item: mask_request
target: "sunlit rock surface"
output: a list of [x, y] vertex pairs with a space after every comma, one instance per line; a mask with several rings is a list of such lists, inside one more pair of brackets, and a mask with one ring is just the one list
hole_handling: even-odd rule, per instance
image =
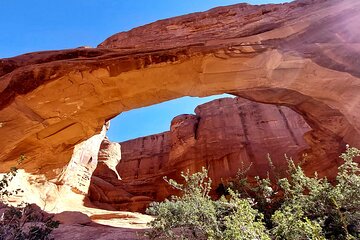
[[[338, 163], [337, 156], [343, 150], [346, 143], [359, 147], [360, 139], [359, 95], [360, 87], [360, 31], [358, 25], [360, 21], [360, 2], [351, 0], [301, 0], [290, 3], [255, 6], [241, 4], [218, 8], [202, 13], [196, 13], [160, 21], [112, 36], [95, 48], [80, 48], [65, 50], [38, 52], [0, 60], [0, 171], [4, 172], [16, 165], [20, 156], [27, 156], [19, 167], [34, 178], [33, 183], [44, 186], [51, 184], [53, 198], [63, 197], [62, 206], [71, 206], [76, 197], [71, 198], [64, 194], [56, 195], [57, 189], [67, 185], [57, 181], [61, 177], [73, 156], [75, 146], [100, 133], [105, 122], [122, 112], [185, 96], [209, 96], [215, 94], [228, 93], [263, 103], [289, 107], [302, 116], [312, 130], [304, 134], [309, 170], [320, 168], [322, 172], [331, 174]], [[200, 153], [188, 151], [196, 139], [190, 135], [196, 121], [193, 116], [179, 118], [179, 124], [184, 120], [187, 125], [175, 136], [183, 141], [170, 146], [169, 166], [178, 167], [173, 160], [184, 154], [190, 159]], [[130, 194], [123, 203], [131, 202], [145, 203], [153, 199], [142, 193], [135, 193], [140, 183], [151, 187], [152, 178], [135, 183], [124, 190]], [[151, 164], [142, 159], [145, 168], [137, 173], [130, 168], [128, 178], [151, 171]], [[260, 156], [264, 145], [253, 145], [254, 156]], [[280, 140], [276, 148], [280, 152], [287, 152], [282, 147], [284, 143]], [[97, 183], [112, 188], [99, 177]], [[207, 165], [213, 169], [211, 174], [217, 177], [215, 166]], [[180, 161], [179, 168], [192, 165]], [[220, 152], [213, 156], [225, 159]], [[111, 190], [120, 199], [124, 196]], [[220, 166], [225, 166], [226, 160], [221, 160]], [[301, 147], [294, 152], [302, 152]], [[99, 198], [109, 195], [99, 194]], [[168, 193], [166, 189], [158, 192]], [[235, 157], [230, 154], [228, 159]], [[154, 165], [154, 169], [161, 167]]]
[[95, 48], [87, 48], [31, 53], [8, 59], [0, 59], [0, 97], [1, 147], [0, 152], [1, 170], [5, 171], [12, 166], [21, 154], [27, 154], [28, 160], [22, 164], [26, 170], [35, 173], [44, 173], [50, 178], [58, 176], [59, 170], [68, 163], [75, 145], [100, 131], [105, 121], [124, 111], [184, 96], [205, 96], [227, 92], [262, 102], [288, 106], [303, 115], [312, 128], [321, 131], [320, 140], [324, 133], [352, 145], [358, 145], [360, 122], [358, 115], [359, 101], [359, 46], [360, 32], [357, 24], [360, 19], [360, 5], [359, 1], [343, 0], [312, 1], [304, 0], [288, 4], [257, 6], [241, 4], [159, 21], [127, 32], [114, 35]]

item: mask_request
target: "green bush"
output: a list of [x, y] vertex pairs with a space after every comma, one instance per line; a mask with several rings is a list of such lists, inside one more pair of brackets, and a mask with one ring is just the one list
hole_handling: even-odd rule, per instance
[[[345, 153], [340, 156], [345, 161], [339, 168], [335, 183], [331, 184], [326, 178], [311, 177], [307, 177], [299, 166], [296, 166], [290, 159], [289, 164], [290, 178], [284, 178], [279, 180], [278, 184], [282, 189], [284, 196], [284, 202], [279, 210], [275, 212], [273, 219], [275, 225], [273, 232], [287, 239], [294, 239], [289, 236], [290, 232], [282, 229], [282, 215], [289, 213], [295, 213], [297, 220], [307, 223], [311, 220], [314, 232], [318, 235], [318, 227], [314, 226], [321, 226], [322, 230], [322, 235], [328, 239], [355, 239], [359, 237], [360, 211], [360, 169], [357, 163], [353, 161], [354, 157], [360, 156], [360, 150], [348, 147]], [[308, 228], [304, 228], [303, 235], [308, 236]]]
[[188, 171], [186, 174], [182, 173], [185, 183], [180, 184], [173, 180], [166, 181], [172, 186], [181, 191], [182, 195], [181, 197], [174, 196], [169, 200], [159, 203], [152, 203], [146, 212], [157, 217], [148, 225], [153, 229], [147, 235], [152, 239], [227, 239], [231, 240], [254, 239], [270, 239], [266, 233], [266, 230], [262, 222], [262, 215], [252, 208], [249, 200], [241, 199], [233, 192], [231, 192], [232, 197], [228, 201], [225, 197], [217, 201], [213, 201], [209, 196], [209, 192], [211, 188], [211, 181], [207, 176], [207, 171], [203, 167], [203, 171], [190, 175]]
[[233, 240], [238, 239], [238, 240], [257, 239], [270, 239], [267, 233], [263, 220], [263, 215], [251, 206], [250, 201], [246, 199], [241, 199], [238, 194], [229, 189], [229, 192], [231, 197], [228, 203], [232, 206], [232, 212], [224, 212], [223, 215], [227, 214], [224, 218], [225, 222], [225, 227], [223, 233], [219, 235], [219, 239]]
[[256, 177], [250, 182], [246, 174], [248, 168], [241, 169], [235, 181], [229, 182], [225, 195], [215, 202], [209, 196], [211, 181], [208, 177], [205, 169], [201, 172], [190, 175], [189, 172], [182, 175], [186, 183], [180, 184], [172, 180], [166, 180], [170, 185], [180, 190], [182, 194], [180, 197], [173, 196], [172, 198], [161, 203], [152, 203], [147, 212], [156, 217], [149, 225], [152, 229], [147, 235], [152, 239], [282, 239], [286, 240], [309, 239], [317, 240], [330, 239], [348, 240], [353, 239], [360, 239], [359, 231], [360, 225], [360, 169], [354, 158], [360, 156], [360, 150], [348, 147], [346, 152], [340, 156], [345, 162], [340, 166], [335, 182], [330, 182], [324, 178], [306, 176], [300, 166], [296, 166], [292, 160], [288, 158], [288, 178], [279, 178], [277, 174], [272, 182], [269, 176], [264, 179]]
[[272, 219], [274, 222], [275, 226], [272, 230], [272, 234], [275, 239], [300, 239], [298, 240], [304, 239], [321, 240], [325, 239], [323, 235], [321, 226], [316, 221], [312, 221], [306, 217], [303, 211], [298, 205], [295, 205], [290, 207], [282, 207], [281, 210], [276, 211], [272, 217]]
[[359, 237], [360, 191], [360, 169], [357, 163], [352, 160], [360, 155], [360, 150], [353, 148], [347, 147], [346, 152], [340, 156], [345, 161], [339, 168], [336, 181], [331, 183], [325, 178], [318, 178], [315, 172], [315, 177], [307, 177], [300, 166], [296, 166], [292, 160], [287, 158], [288, 164], [288, 178], [279, 178], [270, 159], [270, 165], [274, 175], [275, 183], [271, 181], [269, 176], [263, 180], [256, 176], [254, 180], [255, 184], [251, 184], [246, 174], [248, 168], [241, 170], [235, 180], [229, 183], [229, 187], [241, 193], [243, 197], [252, 197], [254, 200], [254, 207], [264, 214], [267, 228], [271, 230], [272, 236], [277, 239], [354, 239]]

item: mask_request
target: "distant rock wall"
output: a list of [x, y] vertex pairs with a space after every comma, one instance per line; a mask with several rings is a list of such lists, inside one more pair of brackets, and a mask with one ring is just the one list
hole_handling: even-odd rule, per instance
[[241, 98], [223, 98], [198, 106], [195, 110], [196, 115], [181, 115], [174, 118], [171, 123], [171, 128], [169, 132], [136, 139], [120, 143], [122, 147], [122, 159], [117, 167], [119, 173], [122, 179], [135, 179], [155, 174], [162, 170], [168, 171], [173, 168], [180, 169], [189, 169], [193, 172], [200, 170], [202, 166], [206, 167], [214, 180], [219, 181], [221, 177], [234, 176], [242, 161], [245, 165], [254, 164], [251, 175], [264, 175], [268, 171], [267, 154], [271, 154], [275, 164], [284, 162], [284, 154], [297, 158], [308, 146], [302, 136], [311, 129], [300, 115], [285, 107], [255, 103]]
[[[251, 176], [259, 175], [265, 177], [269, 169], [267, 154], [271, 155], [274, 165], [281, 169], [287, 168], [284, 153], [299, 161], [303, 152], [310, 147], [304, 138], [305, 134], [312, 130], [299, 114], [286, 107], [263, 104], [236, 97], [217, 99], [199, 106], [195, 110], [196, 115], [188, 114], [175, 117], [172, 121], [170, 131], [162, 133], [139, 138], [120, 143], [122, 152], [121, 159], [116, 168], [122, 180], [117, 180], [115, 174], [99, 165], [94, 174], [90, 191], [90, 199], [94, 200], [101, 207], [127, 210], [132, 209], [141, 210], [150, 200], [162, 200], [170, 194], [176, 193], [162, 180], [163, 176], [168, 176], [175, 179], [180, 180], [180, 172], [188, 169], [192, 172], [200, 171], [203, 166], [209, 170], [209, 175], [213, 182], [213, 187], [216, 188], [222, 181], [235, 176], [239, 169], [252, 165], [249, 172]], [[135, 196], [140, 202], [134, 201]]]

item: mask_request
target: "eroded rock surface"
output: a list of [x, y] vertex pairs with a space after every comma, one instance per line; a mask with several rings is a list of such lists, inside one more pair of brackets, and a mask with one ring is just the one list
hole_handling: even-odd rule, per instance
[[[199, 106], [195, 110], [195, 115], [188, 114], [175, 117], [171, 123], [170, 131], [135, 139], [120, 143], [122, 151], [122, 157], [116, 168], [122, 180], [118, 180], [115, 174], [109, 168], [99, 165], [94, 173], [89, 193], [90, 200], [97, 206], [108, 209], [129, 210], [143, 211], [148, 203], [155, 200], [160, 201], [176, 192], [167, 185], [163, 179], [164, 175], [181, 181], [180, 172], [189, 169], [191, 173], [200, 171], [203, 166], [209, 170], [209, 176], [213, 181], [213, 188], [230, 178], [234, 177], [239, 169], [245, 169], [251, 165], [248, 175], [265, 177], [270, 169], [267, 157], [270, 153], [273, 163], [279, 171], [286, 170], [287, 165], [284, 154], [293, 157], [296, 161], [302, 160], [302, 154], [311, 150], [304, 135], [310, 134], [311, 129], [301, 116], [289, 108], [257, 103], [241, 98], [221, 98]], [[321, 170], [331, 168], [332, 172], [336, 172], [336, 166], [330, 160], [321, 165], [309, 162], [306, 168], [322, 174]], [[104, 155], [106, 148], [101, 150], [100, 154]], [[105, 154], [110, 160], [112, 154]], [[104, 146], [109, 145], [106, 140]]]

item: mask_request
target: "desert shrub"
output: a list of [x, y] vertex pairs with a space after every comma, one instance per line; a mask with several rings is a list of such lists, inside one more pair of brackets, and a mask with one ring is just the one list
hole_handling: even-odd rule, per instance
[[273, 180], [270, 179], [270, 173], [268, 173], [266, 178], [261, 178], [257, 176], [250, 178], [247, 175], [252, 165], [246, 166], [242, 165], [234, 179], [228, 180], [225, 184], [225, 188], [230, 189], [239, 193], [240, 197], [253, 199], [253, 207], [263, 214], [265, 223], [267, 228], [271, 229], [273, 225], [271, 218], [275, 211], [279, 209], [284, 200], [281, 194], [279, 194], [280, 190], [279, 186], [274, 183], [274, 181], [278, 181], [280, 175], [275, 167], [272, 162], [270, 156], [268, 156], [268, 160], [273, 178]]
[[[310, 177], [306, 176], [300, 167], [295, 165], [291, 159], [289, 162], [290, 178], [284, 178], [279, 180], [279, 184], [284, 194], [284, 202], [279, 210], [276, 211], [273, 217], [274, 227], [273, 231], [275, 235], [279, 235], [286, 239], [294, 239], [289, 236], [290, 232], [285, 229], [281, 230], [284, 225], [282, 221], [288, 219], [287, 215], [293, 212], [293, 218], [301, 224], [310, 224], [311, 219], [312, 233], [319, 236], [318, 226], [321, 226], [321, 234], [328, 239], [355, 239], [359, 237], [360, 211], [360, 169], [357, 163], [353, 161], [354, 157], [360, 156], [360, 150], [348, 147], [345, 153], [340, 156], [345, 161], [340, 167], [335, 181], [332, 185], [326, 178]], [[309, 229], [303, 226], [304, 238], [296, 238], [299, 239], [308, 239]], [[312, 238], [316, 240], [322, 238]], [[292, 224], [287, 221], [289, 226]]]
[[275, 226], [272, 230], [272, 234], [275, 239], [286, 239], [293, 240], [297, 239], [301, 240], [303, 239], [322, 240], [326, 238], [324, 238], [320, 224], [315, 221], [311, 221], [310, 219], [306, 217], [302, 209], [297, 205], [289, 207], [282, 207], [281, 210], [276, 211], [272, 217], [275, 224]]
[[27, 204], [23, 207], [17, 207], [7, 206], [2, 214], [0, 221], [0, 239], [5, 240], [48, 240], [53, 239], [50, 234], [54, 229], [58, 227], [59, 223], [52, 220], [52, 215], [47, 214], [42, 212], [41, 209], [34, 205]]
[[[241, 193], [243, 197], [250, 197], [254, 199], [254, 203], [253, 207], [263, 213], [267, 228], [271, 230], [272, 236], [276, 239], [350, 239], [359, 238], [360, 206], [360, 169], [357, 164], [353, 159], [360, 155], [360, 150], [355, 148], [347, 147], [347, 151], [340, 156], [345, 162], [339, 167], [336, 182], [330, 182], [325, 178], [319, 178], [315, 172], [315, 177], [310, 177], [306, 176], [301, 167], [294, 164], [292, 159], [286, 158], [288, 165], [288, 178], [281, 178], [275, 174], [270, 180], [269, 173], [267, 178], [263, 179], [256, 177], [250, 180], [246, 175], [248, 168], [240, 169], [240, 170], [235, 180], [229, 182], [228, 186], [233, 189]], [[273, 173], [275, 171], [270, 158], [269, 161]]]
[[[275, 174], [272, 178], [268, 177], [263, 179], [258, 177], [251, 179], [246, 176], [250, 166], [240, 169], [236, 179], [228, 182], [222, 189], [225, 196], [216, 201], [212, 200], [209, 196], [211, 181], [208, 177], [206, 170], [192, 175], [188, 172], [182, 175], [185, 181], [184, 185], [171, 180], [166, 181], [172, 186], [178, 189], [183, 193], [180, 197], [173, 196], [172, 198], [161, 203], [152, 203], [147, 212], [155, 216], [154, 220], [149, 224], [152, 229], [148, 236], [153, 239], [273, 239], [294, 240], [311, 239], [315, 240], [332, 239], [346, 240], [355, 239], [360, 239], [360, 169], [354, 158], [360, 156], [360, 150], [348, 146], [345, 153], [340, 156], [345, 162], [339, 167], [335, 181], [331, 182], [324, 178], [319, 178], [316, 173], [314, 177], [307, 177], [301, 167], [294, 164], [292, 159], [287, 158], [288, 166], [288, 176], [284, 179]], [[272, 171], [274, 167], [269, 159]]]
[[14, 167], [0, 179], [0, 240], [48, 240], [52, 239], [51, 232], [58, 227], [59, 223], [52, 220], [52, 215], [46, 214], [38, 206], [24, 203], [21, 204], [17, 207], [11, 206], [4, 203], [5, 199], [21, 192], [21, 189], [9, 190], [9, 185], [17, 173], [17, 168]]
[[251, 207], [251, 202], [246, 199], [240, 199], [236, 193], [231, 190], [231, 198], [228, 200], [224, 197], [214, 202], [209, 196], [211, 185], [211, 181], [207, 175], [207, 170], [204, 169], [200, 172], [190, 175], [189, 172], [181, 174], [186, 183], [180, 184], [173, 180], [167, 180], [170, 185], [181, 191], [182, 195], [180, 197], [174, 196], [169, 200], [159, 203], [152, 203], [146, 212], [156, 217], [149, 225], [152, 229], [147, 235], [152, 239], [232, 239], [236, 240], [249, 239], [269, 239], [262, 221], [262, 215], [256, 210]]
[[228, 202], [232, 209], [231, 213], [227, 212], [223, 213], [225, 222], [225, 227], [219, 239], [224, 239], [229, 240], [236, 239], [240, 240], [253, 239], [270, 239], [267, 233], [263, 220], [263, 215], [253, 208], [249, 199], [241, 199], [238, 194], [229, 189], [229, 191], [231, 197]]

